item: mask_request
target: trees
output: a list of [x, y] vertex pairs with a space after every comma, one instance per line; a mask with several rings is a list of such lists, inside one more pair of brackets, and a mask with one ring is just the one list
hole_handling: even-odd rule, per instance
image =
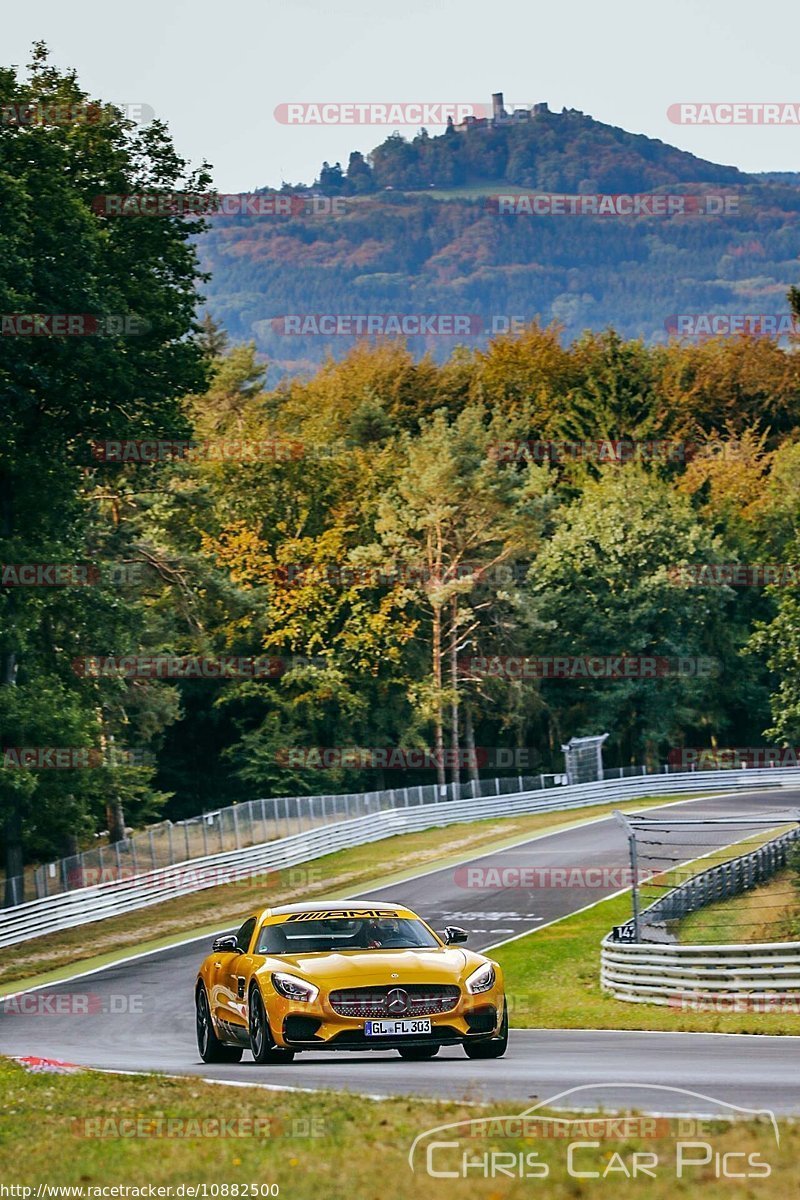
[[[22, 79], [11, 69], [0, 70], [0, 108], [35, 113], [32, 122], [0, 123], [0, 194], [5, 220], [0, 258], [0, 307], [5, 314], [91, 314], [82, 327], [89, 336], [4, 336], [0, 341], [0, 387], [4, 396], [3, 440], [0, 449], [0, 549], [5, 563], [78, 562], [86, 558], [87, 511], [85, 487], [93, 442], [177, 433], [183, 425], [178, 397], [203, 385], [203, 355], [190, 338], [199, 272], [192, 238], [200, 224], [178, 218], [106, 217], [92, 204], [97, 196], [172, 190], [184, 186], [202, 192], [209, 181], [204, 168], [190, 174], [159, 121], [139, 130], [110, 105], [91, 104], [73, 72], [61, 73], [50, 65], [45, 48], [37, 44], [28, 76]], [[69, 669], [72, 656], [97, 650], [96, 637], [124, 637], [125, 617], [117, 623], [118, 606], [107, 590], [100, 586], [77, 597], [65, 590], [8, 589], [0, 592], [0, 676], [5, 725], [24, 741], [62, 729], [83, 742], [95, 718], [97, 697]], [[65, 792], [41, 773], [20, 779], [0, 770], [0, 797], [7, 880], [20, 873], [23, 840], [32, 820], [56, 830], [64, 826], [56, 814]], [[80, 772], [70, 793], [75, 812], [85, 812], [94, 786]], [[56, 797], [55, 807], [42, 809], [48, 796]]]
[[460, 742], [459, 710], [462, 685], [458, 665], [461, 652], [479, 637], [493, 606], [505, 595], [503, 586], [497, 586], [497, 569], [511, 559], [529, 558], [540, 540], [548, 499], [547, 470], [535, 467], [523, 474], [500, 462], [490, 454], [491, 447], [511, 436], [515, 427], [509, 419], [489, 419], [481, 405], [465, 407], [451, 424], [442, 410], [422, 424], [418, 439], [406, 434], [402, 442], [402, 460], [394, 481], [380, 503], [376, 528], [383, 550], [394, 568], [411, 579], [416, 569], [420, 579], [408, 587], [426, 615], [424, 636], [429, 645], [430, 677], [415, 688], [415, 701], [422, 717], [433, 724], [439, 783], [444, 783], [444, 744], [445, 710], [449, 707], [452, 759], [457, 780]]
[[[109, 751], [93, 769], [50, 773], [0, 765], [0, 804], [7, 877], [20, 875], [24, 850], [45, 855], [106, 825], [115, 834], [161, 809], [166, 787], [175, 817], [240, 796], [386, 784], [377, 772], [356, 765], [311, 774], [285, 759], [290, 746], [436, 746], [443, 781], [445, 747], [536, 739], [554, 767], [561, 738], [608, 727], [618, 759], [656, 757], [670, 742], [762, 728], [767, 719], [765, 660], [778, 675], [774, 727], [787, 737], [797, 716], [796, 608], [790, 595], [676, 587], [668, 568], [686, 563], [797, 557], [799, 356], [763, 339], [716, 339], [700, 346], [650, 346], [611, 330], [567, 342], [565, 330], [536, 321], [483, 347], [457, 346], [443, 365], [402, 342], [361, 343], [311, 376], [271, 387], [256, 344], [231, 342], [211, 318], [194, 325], [199, 275], [192, 239], [198, 223], [172, 216], [113, 218], [95, 197], [208, 186], [204, 170], [191, 174], [157, 123], [139, 131], [112, 109], [96, 105], [102, 120], [0, 125], [0, 311], [8, 315], [58, 312], [113, 317], [100, 337], [0, 337], [0, 378], [5, 406], [0, 462], [0, 549], [4, 563], [92, 563], [102, 569], [91, 587], [0, 589], [0, 717], [5, 740], [19, 747], [55, 743]], [[292, 247], [291, 308], [326, 302], [372, 312], [388, 291], [401, 308], [411, 279], [415, 311], [438, 308], [452, 283], [468, 312], [487, 283], [495, 310], [509, 296], [535, 307], [554, 290], [579, 295], [557, 222], [503, 224], [468, 207], [392, 196], [310, 229], [302, 220], [230, 226], [231, 239], [281, 237]], [[478, 679], [461, 670], [464, 656], [554, 654], [717, 658], [726, 687], [703, 675], [582, 682]], [[278, 679], [176, 685], [76, 675], [73, 659], [138, 650], [177, 655], [275, 655], [290, 661]], [[499, 443], [679, 438], [702, 449], [649, 468], [496, 453]], [[479, 167], [481, 143], [451, 136], [387, 141], [374, 169], [460, 177]], [[103, 462], [94, 444], [151, 438], [276, 447], [275, 455], [190, 455], [146, 466]], [[54, 71], [39, 48], [28, 79], [0, 71], [0, 105], [85, 105], [77, 79]], [[598, 279], [626, 243], [633, 271], [646, 235], [615, 230], [584, 235]], [[545, 120], [535, 138], [533, 172], [553, 170], [553, 127]], [[369, 168], [353, 154], [345, 180], [337, 163], [325, 186], [366, 188]], [[110, 752], [127, 746], [161, 749], [158, 774]], [[251, 278], [238, 320], [264, 318]], [[114, 564], [144, 568], [139, 582], [114, 579], [101, 568]], [[479, 276], [460, 277], [467, 248]], [[687, 257], [698, 248], [687, 236], [674, 253]], [[500, 161], [509, 149], [502, 134], [491, 151]], [[757, 621], [749, 659], [740, 653]]]
[[[658, 754], [679, 743], [684, 731], [706, 731], [726, 726], [726, 705], [720, 693], [719, 676], [724, 672], [727, 706], [743, 684], [736, 679], [743, 669], [737, 661], [737, 630], [732, 626], [731, 589], [676, 587], [669, 569], [687, 563], [724, 561], [722, 544], [704, 529], [686, 501], [652, 473], [633, 464], [605, 468], [599, 479], [587, 481], [581, 496], [567, 507], [552, 536], [536, 558], [531, 573], [531, 588], [541, 599], [540, 617], [553, 625], [539, 652], [553, 656], [642, 656], [685, 660], [685, 674], [665, 677], [553, 682], [542, 686], [550, 713], [564, 734], [611, 733], [609, 748], [627, 761], [658, 760]], [[713, 675], [692, 665], [699, 658], [717, 662]]]

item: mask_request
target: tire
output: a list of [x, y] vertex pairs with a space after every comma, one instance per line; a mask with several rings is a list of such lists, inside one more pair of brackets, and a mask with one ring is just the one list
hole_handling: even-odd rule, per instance
[[431, 1059], [439, 1052], [440, 1045], [437, 1044], [428, 1046], [424, 1045], [398, 1048], [398, 1052], [401, 1058], [408, 1061], [423, 1061]]
[[205, 1063], [235, 1063], [241, 1060], [243, 1052], [243, 1048], [226, 1045], [217, 1038], [213, 1025], [207, 996], [204, 986], [199, 986], [196, 993], [196, 1030], [198, 1050], [202, 1059]]
[[464, 1043], [464, 1051], [469, 1059], [494, 1059], [502, 1057], [506, 1053], [508, 1041], [508, 1012], [504, 1004], [504, 1013], [499, 1033], [496, 1037], [483, 1041], [472, 1043]]
[[262, 996], [258, 987], [253, 987], [250, 992], [249, 1015], [250, 1046], [254, 1061], [260, 1064], [274, 1064], [291, 1062], [296, 1054], [293, 1050], [277, 1047], [274, 1042], [270, 1028]]

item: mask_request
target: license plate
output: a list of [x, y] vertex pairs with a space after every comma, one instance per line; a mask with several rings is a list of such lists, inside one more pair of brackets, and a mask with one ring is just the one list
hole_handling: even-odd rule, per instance
[[389, 1020], [373, 1020], [365, 1022], [365, 1033], [366, 1037], [395, 1036], [410, 1036], [431, 1033], [431, 1019], [391, 1019]]

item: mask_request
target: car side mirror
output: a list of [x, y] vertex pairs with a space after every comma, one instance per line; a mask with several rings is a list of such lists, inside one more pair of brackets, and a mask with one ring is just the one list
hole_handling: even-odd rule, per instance
[[236, 935], [224, 935], [215, 939], [212, 945], [212, 952], [239, 952]]
[[448, 926], [445, 930], [445, 942], [449, 945], [459, 943], [467, 942], [469, 935], [468, 931], [456, 926]]

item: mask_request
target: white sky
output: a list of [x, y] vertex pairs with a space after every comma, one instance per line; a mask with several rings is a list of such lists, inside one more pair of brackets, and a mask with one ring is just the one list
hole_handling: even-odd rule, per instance
[[147, 103], [170, 125], [178, 150], [196, 163], [204, 157], [214, 165], [214, 182], [221, 191], [241, 191], [282, 182], [312, 182], [323, 159], [346, 162], [350, 149], [370, 150], [392, 127], [286, 126], [274, 120], [275, 105], [290, 101], [488, 102], [492, 92], [503, 90], [507, 99], [578, 108], [605, 122], [656, 137], [710, 159], [749, 170], [800, 170], [800, 126], [686, 127], [669, 122], [667, 106], [680, 101], [771, 101], [800, 103], [796, 64], [800, 45], [800, 6], [797, 1], [705, 0], [501, 0], [406, 0], [392, 4], [375, 0], [250, 0], [234, 4], [215, 0], [139, 0], [132, 4], [93, 0], [36, 0], [29, 4], [2, 2], [1, 64], [27, 64], [31, 42], [45, 39], [58, 66], [76, 66], [82, 85], [94, 96], [119, 103]]

